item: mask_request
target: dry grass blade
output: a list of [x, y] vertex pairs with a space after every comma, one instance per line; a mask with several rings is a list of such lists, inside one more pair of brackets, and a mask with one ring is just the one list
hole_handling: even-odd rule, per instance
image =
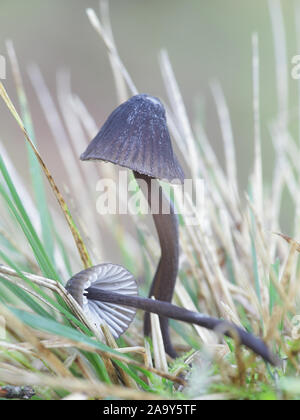
[[122, 399], [141, 400], [147, 399], [152, 400], [157, 400], [161, 399], [158, 395], [113, 385], [109, 386], [99, 382], [85, 380], [74, 378], [58, 378], [50, 375], [38, 373], [31, 373], [25, 370], [12, 367], [8, 365], [0, 364], [0, 381], [14, 385], [27, 385], [44, 387], [50, 387], [56, 389], [64, 389], [74, 393], [86, 394], [90, 397], [97, 398], [95, 397], [104, 398], [113, 397]]
[[219, 116], [220, 124], [222, 132], [226, 162], [226, 166], [227, 172], [229, 189], [230, 187], [236, 200], [238, 197], [238, 193], [236, 159], [234, 141], [230, 118], [228, 109], [223, 91], [219, 82], [213, 81], [211, 84], [211, 88], [217, 108]]
[[[52, 280], [39, 276], [32, 275], [28, 273], [24, 272], [22, 274], [34, 283], [47, 288], [58, 293], [72, 310], [75, 316], [89, 328], [93, 331], [96, 337], [101, 341], [101, 333], [96, 330], [86, 317], [81, 308], [77, 303], [61, 284], [59, 284]], [[102, 356], [107, 358], [109, 356], [124, 363], [129, 363], [129, 359], [115, 353], [106, 352], [96, 349], [92, 346], [70, 340], [65, 342], [68, 343], [72, 346], [88, 351], [97, 352]], [[184, 381], [167, 373], [168, 371], [163, 371], [159, 369], [153, 368], [147, 365], [146, 366], [133, 360], [130, 360], [130, 364], [140, 367], [172, 381], [183, 385]], [[0, 272], [10, 276], [19, 277], [17, 272], [10, 268], [0, 264]]]
[[69, 371], [64, 365], [58, 358], [55, 354], [48, 350], [32, 332], [19, 320], [7, 309], [0, 303], [0, 312], [6, 321], [7, 325], [8, 326], [19, 335], [33, 345], [36, 350], [54, 372], [61, 377], [72, 377], [72, 375]]
[[259, 53], [258, 34], [254, 33], [252, 36], [252, 61], [253, 83], [253, 105], [254, 127], [254, 176], [253, 189], [254, 201], [256, 204], [260, 218], [263, 219], [263, 197], [262, 162], [261, 145], [260, 122], [260, 105], [259, 96], [260, 92], [259, 75]]
[[[273, 34], [275, 54], [276, 64], [276, 68], [278, 105], [278, 119], [285, 135], [287, 125], [288, 115], [288, 80], [289, 80], [287, 64], [286, 38], [281, 5], [279, 0], [268, 0], [271, 19]], [[285, 137], [284, 135], [281, 140], [284, 141]]]
[[288, 236], [281, 233], [275, 232], [274, 233], [274, 234], [279, 236], [283, 238], [286, 242], [294, 246], [298, 253], [299, 251], [300, 253], [300, 243], [296, 241], [292, 238]]
[[175, 116], [175, 121], [177, 121], [178, 127], [181, 134], [181, 139], [185, 141], [188, 149], [188, 160], [191, 168], [192, 176], [196, 180], [198, 173], [198, 166], [196, 144], [189, 121], [185, 107], [170, 61], [167, 53], [164, 49], [160, 54], [160, 59], [161, 71], [163, 76], [169, 99], [172, 105], [172, 109]]
[[[118, 379], [118, 374], [119, 374], [123, 382], [127, 387], [137, 389], [137, 385], [135, 383], [130, 377], [124, 370], [124, 369], [118, 367], [114, 365], [112, 365], [113, 368], [116, 376]], [[106, 341], [107, 345], [114, 349], [118, 350], [118, 346], [109, 329], [107, 325], [103, 324], [101, 327], [103, 333]]]
[[107, 32], [101, 23], [94, 10], [90, 8], [86, 10], [86, 12], [91, 24], [103, 40], [110, 54], [113, 58], [113, 64], [116, 64], [119, 68], [132, 94], [135, 95], [139, 92], [138, 91], [133, 82], [127, 70], [123, 64], [121, 60], [114, 42], [113, 38], [111, 38], [110, 33]]
[[114, 77], [116, 89], [118, 97], [118, 102], [121, 103], [128, 99], [128, 94], [125, 81], [124, 82], [124, 77], [120, 68], [118, 64], [118, 59], [116, 58], [117, 52], [111, 25], [109, 14], [109, 4], [108, 0], [100, 0], [100, 13], [102, 20], [103, 24], [103, 28], [110, 40], [115, 53], [109, 52], [109, 57]]
[[[130, 360], [122, 356], [121, 353], [128, 353], [132, 350], [129, 348], [119, 348], [117, 349], [120, 354], [112, 353], [108, 351], [104, 352], [99, 350], [94, 347], [87, 344], [77, 342], [67, 339], [63, 339], [55, 337], [49, 340], [49, 334], [47, 334], [48, 340], [42, 340], [41, 342], [45, 347], [50, 349], [77, 348], [82, 350], [91, 352], [95, 352], [103, 357], [107, 357], [109, 356], [113, 359], [118, 360], [123, 363], [127, 364], [129, 363], [134, 366], [144, 369], [155, 374], [156, 375], [169, 380], [180, 385], [185, 386], [186, 384], [185, 380], [181, 379], [174, 375], [167, 373], [155, 368], [151, 364], [151, 356], [148, 357], [148, 363], [145, 363], [145, 365], [134, 360]], [[14, 345], [4, 342], [0, 342], [0, 347], [8, 349], [16, 350], [25, 353], [30, 354], [33, 349], [34, 351], [34, 346], [29, 343], [22, 343], [18, 345]]]
[[[156, 314], [151, 313], [150, 316], [153, 347], [154, 359], [155, 367], [160, 370], [164, 372], [168, 373], [168, 369], [167, 358], [163, 342], [162, 334], [159, 320], [159, 316]], [[154, 297], [151, 298], [154, 299]]]
[[[176, 287], [175, 289], [175, 293], [182, 306], [186, 309], [196, 312], [197, 312], [197, 309], [194, 304], [192, 300], [181, 283], [181, 282], [177, 281]], [[199, 336], [205, 345], [206, 344], [216, 344], [215, 335], [210, 331], [206, 329], [196, 325], [193, 325]]]
[[82, 261], [85, 268], [87, 268], [92, 265], [91, 261], [88, 254], [87, 250], [83, 242], [79, 232], [75, 225], [71, 216], [67, 205], [51, 174], [43, 160], [37, 149], [31, 140], [26, 130], [22, 121], [10, 99], [2, 83], [0, 81], [0, 95], [4, 101], [14, 118], [15, 118], [23, 133], [27, 142], [28, 142], [31, 147], [41, 166], [49, 182], [51, 187], [62, 210], [67, 221], [73, 236], [80, 255]]

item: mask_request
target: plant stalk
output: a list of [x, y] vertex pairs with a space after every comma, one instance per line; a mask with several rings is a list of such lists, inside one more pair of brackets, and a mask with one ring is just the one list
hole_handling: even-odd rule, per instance
[[244, 345], [263, 358], [267, 362], [273, 365], [278, 365], [278, 361], [275, 355], [272, 354], [265, 343], [260, 339], [256, 337], [232, 323], [208, 316], [182, 308], [176, 306], [170, 303], [138, 296], [131, 296], [103, 290], [90, 286], [87, 290], [87, 299], [117, 304], [141, 309], [148, 313], [155, 313], [164, 318], [169, 318], [180, 321], [201, 326], [210, 330], [219, 330], [228, 337], [233, 338], [239, 337], [240, 344]]
[[[162, 188], [157, 180], [148, 176], [134, 172], [135, 177], [148, 202], [153, 218], [159, 239], [161, 250], [161, 256], [149, 293], [149, 297], [153, 296], [157, 299], [161, 301], [171, 302], [173, 297], [178, 270], [179, 254], [178, 223], [178, 219], [172, 204], [163, 192]], [[176, 352], [171, 342], [168, 323], [168, 318], [161, 316], [160, 321], [161, 329], [165, 350], [173, 359], [177, 356]], [[150, 336], [151, 326], [149, 313], [145, 313], [144, 320], [144, 335]]]

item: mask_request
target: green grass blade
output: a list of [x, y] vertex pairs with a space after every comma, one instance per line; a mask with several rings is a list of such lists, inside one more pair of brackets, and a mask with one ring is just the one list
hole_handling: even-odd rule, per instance
[[[101, 351], [106, 352], [110, 354], [112, 358], [114, 354], [120, 356], [120, 353], [101, 342], [96, 341], [80, 332], [72, 328], [49, 319], [44, 318], [39, 315], [33, 314], [13, 307], [9, 307], [10, 311], [16, 315], [23, 323], [35, 329], [57, 335], [62, 337], [67, 338], [75, 342], [83, 343]], [[128, 358], [128, 364], [132, 360], [122, 353], [122, 357]]]
[[[51, 261], [54, 262], [54, 248], [52, 226], [52, 220], [51, 215], [48, 209], [47, 199], [41, 167], [31, 147], [27, 143], [26, 145], [28, 154], [29, 166], [35, 199], [41, 221], [43, 244]], [[35, 134], [33, 124], [25, 90], [23, 88], [23, 84], [19, 83], [17, 86], [17, 91], [21, 110], [21, 114], [24, 124], [24, 126], [30, 137], [34, 145], [36, 145]]]
[[17, 297], [21, 302], [25, 304], [37, 314], [50, 319], [55, 319], [39, 304], [25, 291], [21, 288], [4, 278], [3, 278], [0, 273], [0, 279], [1, 283]]
[[14, 205], [8, 195], [0, 183], [1, 194], [7, 203], [9, 208], [17, 219], [31, 246], [36, 256], [41, 269], [44, 275], [49, 278], [55, 279], [59, 281], [59, 277], [44, 248], [37, 234], [25, 209], [11, 179], [4, 162], [0, 155], [0, 170], [8, 188], [10, 192]]
[[10, 267], [14, 269], [21, 278], [34, 290], [41, 295], [41, 297], [58, 310], [65, 318], [67, 320], [72, 322], [88, 335], [92, 335], [88, 328], [83, 324], [71, 313], [69, 308], [65, 304], [61, 305], [44, 292], [42, 289], [37, 286], [32, 282], [25, 276], [23, 274], [18, 268], [9, 258], [0, 251], [0, 256]]
[[[26, 223], [20, 215], [18, 211], [5, 190], [0, 183], [0, 193], [6, 202], [8, 208], [18, 223], [27, 239], [29, 244], [30, 245], [35, 256], [37, 262], [44, 276], [53, 279], [58, 280], [58, 275], [45, 254], [43, 247], [36, 234], [33, 235], [29, 225], [29, 228]], [[0, 161], [0, 167], [1, 165], [1, 159]]]

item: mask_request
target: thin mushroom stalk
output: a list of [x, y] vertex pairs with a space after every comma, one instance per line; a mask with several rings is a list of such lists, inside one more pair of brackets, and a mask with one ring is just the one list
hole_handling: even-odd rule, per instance
[[[139, 183], [143, 179], [150, 188], [150, 180], [159, 179], [173, 183], [183, 183], [184, 173], [173, 151], [171, 140], [167, 125], [165, 109], [161, 102], [158, 98], [145, 94], [140, 94], [134, 96], [116, 108], [109, 116], [97, 135], [91, 142], [86, 150], [81, 156], [81, 160], [86, 161], [93, 160], [110, 162], [132, 170]], [[161, 248], [161, 257], [152, 284], [149, 296], [154, 295], [157, 299], [171, 302], [174, 290], [178, 269], [178, 233], [177, 218], [169, 202], [162, 192], [158, 182], [160, 202], [152, 202], [149, 193], [145, 193], [151, 210], [155, 207], [167, 204], [170, 210], [169, 214], [153, 214]], [[161, 317], [160, 320], [165, 349], [171, 357], [175, 357], [176, 353], [171, 343], [167, 318]], [[150, 324], [149, 317], [146, 313], [144, 327], [145, 335], [150, 335]]]
[[109, 302], [110, 303], [132, 307], [143, 310], [149, 314], [154, 312], [165, 319], [170, 318], [176, 320], [198, 325], [210, 330], [217, 330], [220, 328], [223, 334], [231, 338], [234, 338], [235, 333], [240, 341], [240, 344], [244, 345], [253, 351], [258, 355], [262, 357], [265, 361], [274, 365], [277, 364], [275, 356], [270, 351], [263, 341], [249, 333], [232, 323], [215, 318], [203, 315], [199, 313], [188, 310], [166, 302], [145, 298], [138, 296], [129, 296], [99, 289], [95, 287], [89, 287], [87, 290], [87, 298], [93, 301]]
[[[158, 236], [161, 249], [161, 256], [149, 293], [149, 297], [154, 297], [162, 301], [171, 302], [174, 292], [178, 270], [179, 256], [178, 219], [172, 204], [167, 198], [158, 182], [154, 179], [144, 175], [134, 172], [134, 175], [137, 180], [147, 199], [151, 211], [156, 206], [152, 214]], [[168, 324], [168, 318], [160, 316], [160, 322], [162, 335], [166, 352], [174, 359], [177, 355], [171, 342]], [[146, 312], [144, 318], [144, 334], [149, 337], [151, 329], [149, 312]], [[155, 196], [158, 202], [154, 203], [151, 201]], [[145, 181], [145, 185], [139, 181]], [[167, 210], [166, 214], [163, 210]]]
[[249, 333], [232, 323], [190, 311], [186, 309], [178, 307], [168, 302], [140, 297], [138, 294], [138, 290], [136, 282], [132, 274], [122, 266], [108, 263], [94, 266], [75, 274], [67, 283], [66, 288], [82, 308], [86, 316], [93, 325], [101, 332], [101, 325], [107, 324], [113, 336], [117, 338], [125, 332], [135, 317], [137, 309], [141, 309], [148, 313], [155, 313], [164, 319], [173, 319], [191, 324], [195, 324], [208, 329], [220, 331], [229, 337], [238, 337], [240, 343], [246, 346], [260, 356], [266, 361], [274, 365], [277, 364], [277, 360], [262, 340]]

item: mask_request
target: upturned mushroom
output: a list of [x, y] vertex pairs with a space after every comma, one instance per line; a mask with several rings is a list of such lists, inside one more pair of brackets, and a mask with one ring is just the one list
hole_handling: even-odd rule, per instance
[[[178, 234], [178, 221], [172, 204], [163, 192], [162, 188], [156, 179], [177, 183], [183, 183], [184, 173], [174, 154], [166, 120], [165, 109], [159, 99], [146, 94], [140, 94], [133, 97], [115, 109], [108, 118], [99, 132], [81, 156], [81, 160], [104, 160], [131, 169], [146, 197], [154, 220], [161, 248], [161, 257], [149, 293], [149, 297], [153, 296], [157, 299], [168, 302], [172, 301], [178, 270], [179, 251]], [[170, 357], [176, 357], [170, 338], [167, 318], [161, 315], [160, 320], [162, 334], [165, 348]], [[146, 312], [144, 320], [144, 332], [147, 337], [150, 333], [150, 316]]]
[[131, 273], [119, 265], [106, 263], [91, 267], [80, 272], [75, 275], [67, 282], [66, 289], [74, 298], [80, 306], [88, 319], [97, 329], [101, 333], [101, 325], [105, 323], [110, 329], [113, 336], [117, 338], [125, 332], [135, 317], [136, 310], [132, 308], [121, 306], [118, 304], [107, 302], [104, 300], [92, 300], [86, 295], [89, 288], [95, 288], [104, 292], [117, 292], [120, 297], [123, 294], [129, 297], [138, 295], [138, 290], [136, 282]]
[[141, 309], [149, 313], [155, 313], [161, 316], [197, 325], [212, 330], [219, 330], [225, 335], [232, 338], [238, 337], [240, 343], [246, 346], [260, 356], [266, 361], [274, 365], [278, 364], [278, 360], [270, 351], [263, 341], [242, 329], [234, 324], [184, 309], [163, 301], [155, 300], [138, 296], [138, 291], [135, 279], [131, 273], [121, 266], [108, 263], [98, 265], [82, 271], [71, 278], [67, 283], [66, 288], [82, 308], [89, 321], [101, 332], [101, 324], [106, 323], [110, 329], [113, 336], [117, 338], [124, 333], [132, 321], [135, 315], [136, 309]]

